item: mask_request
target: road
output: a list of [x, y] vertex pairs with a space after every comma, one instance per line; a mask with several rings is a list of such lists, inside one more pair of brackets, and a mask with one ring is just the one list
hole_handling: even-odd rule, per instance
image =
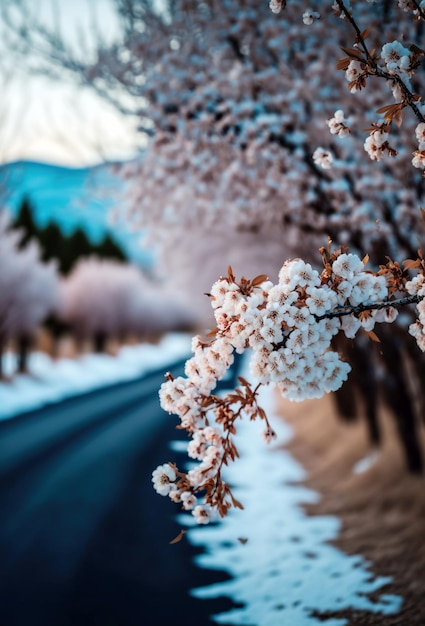
[[[175, 419], [161, 410], [158, 399], [158, 389], [165, 376], [162, 369], [138, 380], [87, 393], [0, 423], [0, 625], [5, 626], [205, 626], [213, 623], [208, 616], [233, 607], [229, 599], [198, 600], [190, 596], [189, 589], [226, 579], [226, 574], [197, 568], [192, 561], [196, 551], [186, 540], [174, 545], [168, 545], [181, 529], [175, 520], [177, 506], [154, 492], [151, 481], [152, 470], [159, 464], [173, 459], [179, 462], [179, 454], [169, 450], [169, 442], [179, 437]], [[177, 363], [168, 369], [175, 375], [182, 374], [183, 363]]]

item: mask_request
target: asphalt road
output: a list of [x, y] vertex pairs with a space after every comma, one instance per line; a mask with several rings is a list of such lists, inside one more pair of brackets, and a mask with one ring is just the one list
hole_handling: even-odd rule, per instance
[[[178, 510], [174, 504], [154, 492], [151, 481], [152, 470], [159, 464], [171, 460], [179, 461], [179, 454], [169, 450], [169, 442], [182, 436], [176, 428], [176, 420], [161, 410], [158, 399], [158, 389], [165, 376], [162, 370], [138, 380], [91, 392], [0, 423], [0, 626], [208, 626], [211, 615], [232, 608], [229, 599], [198, 600], [190, 596], [189, 589], [226, 579], [226, 574], [197, 568], [192, 561], [197, 550], [184, 540], [174, 545], [168, 545], [181, 529], [174, 518]], [[182, 362], [169, 368], [175, 376], [182, 372]]]

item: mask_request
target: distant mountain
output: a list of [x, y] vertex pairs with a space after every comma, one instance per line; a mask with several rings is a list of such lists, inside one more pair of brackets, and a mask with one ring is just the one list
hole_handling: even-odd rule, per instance
[[151, 266], [153, 261], [151, 251], [140, 248], [140, 235], [130, 232], [123, 221], [111, 224], [111, 213], [115, 206], [121, 206], [125, 183], [116, 174], [112, 173], [110, 165], [106, 164], [88, 168], [70, 168], [32, 161], [19, 161], [0, 166], [0, 187], [6, 199], [5, 205], [15, 216], [25, 195], [35, 210], [34, 219], [39, 227], [43, 227], [50, 222], [55, 222], [65, 235], [71, 234], [78, 228], [82, 228], [90, 240], [95, 244], [100, 242], [107, 233], [118, 243], [131, 261], [145, 267]]

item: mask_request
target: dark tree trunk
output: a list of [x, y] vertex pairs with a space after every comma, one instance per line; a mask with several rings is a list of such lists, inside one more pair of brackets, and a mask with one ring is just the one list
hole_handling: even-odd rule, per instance
[[373, 356], [371, 352], [370, 345], [366, 347], [355, 345], [353, 347], [353, 365], [356, 369], [357, 375], [357, 382], [362, 395], [366, 416], [370, 442], [376, 445], [381, 442], [381, 434], [378, 419], [378, 403], [377, 382], [375, 372], [376, 368], [373, 361]]
[[27, 336], [21, 336], [18, 340], [18, 366], [17, 368], [19, 373], [28, 373], [28, 359], [32, 342], [31, 338]]
[[381, 354], [386, 366], [382, 386], [385, 399], [388, 406], [394, 415], [400, 439], [403, 446], [408, 469], [413, 473], [421, 473], [423, 469], [423, 463], [417, 430], [417, 423], [413, 399], [411, 394], [403, 365], [403, 355], [397, 337], [392, 337], [387, 334], [382, 336], [382, 349]]
[[360, 405], [358, 401], [358, 395], [362, 399], [367, 421], [370, 441], [377, 446], [381, 440], [381, 434], [378, 421], [378, 405], [377, 382], [375, 374], [375, 368], [369, 344], [364, 346], [360, 344], [360, 340], [353, 341], [339, 336], [334, 347], [345, 356], [352, 367], [348, 380], [334, 395], [340, 417], [348, 421], [354, 421], [359, 417]]
[[0, 379], [1, 381], [4, 377], [4, 370], [3, 359], [5, 348], [5, 343], [3, 339], [1, 337], [0, 339]]
[[100, 332], [95, 334], [94, 339], [94, 349], [96, 353], [101, 353], [105, 352], [106, 343], [106, 339], [107, 339], [106, 333]]

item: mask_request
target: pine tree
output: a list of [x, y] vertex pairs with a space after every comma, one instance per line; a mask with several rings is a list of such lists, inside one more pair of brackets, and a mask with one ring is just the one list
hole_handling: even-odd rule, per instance
[[39, 240], [42, 250], [42, 260], [47, 261], [53, 259], [57, 259], [60, 263], [63, 252], [65, 238], [57, 224], [51, 221], [45, 228], [40, 231], [39, 236]]
[[15, 229], [19, 229], [23, 234], [19, 242], [19, 246], [21, 249], [26, 246], [31, 239], [39, 239], [39, 229], [33, 217], [34, 209], [32, 204], [28, 196], [23, 196], [18, 213], [11, 226]]
[[109, 234], [106, 234], [101, 243], [94, 247], [94, 254], [100, 258], [117, 260], [122, 261], [127, 261], [127, 258], [120, 246], [117, 243]]

